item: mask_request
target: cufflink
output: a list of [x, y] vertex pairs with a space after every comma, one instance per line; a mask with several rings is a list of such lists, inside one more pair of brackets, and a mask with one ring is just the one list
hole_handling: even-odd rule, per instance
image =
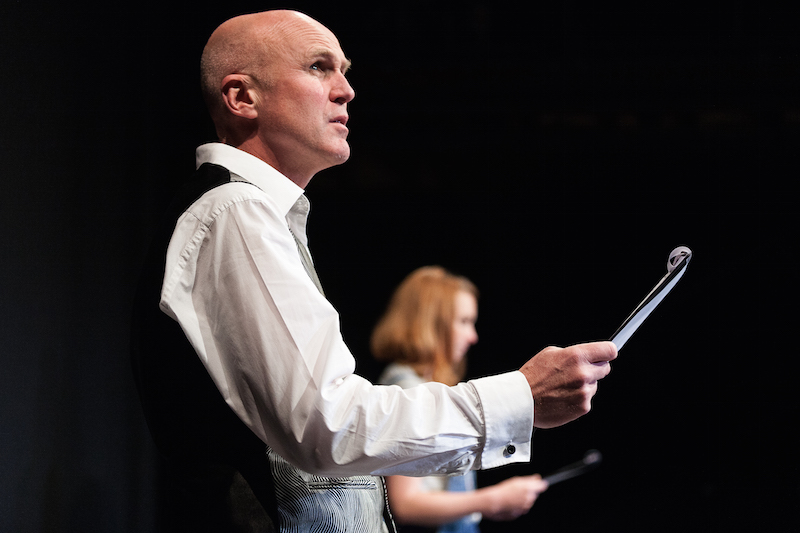
[[512, 455], [516, 452], [516, 448], [513, 444], [509, 444], [505, 447], [504, 454], [507, 458], [508, 457]]

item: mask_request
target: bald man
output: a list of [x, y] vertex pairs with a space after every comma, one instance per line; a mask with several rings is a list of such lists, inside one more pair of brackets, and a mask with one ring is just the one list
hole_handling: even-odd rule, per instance
[[220, 141], [197, 148], [197, 171], [175, 200], [154, 243], [137, 298], [133, 337], [134, 371], [148, 423], [158, 447], [170, 461], [169, 510], [171, 531], [319, 531], [382, 532], [394, 528], [386, 507], [381, 474], [423, 475], [453, 473], [529, 460], [532, 428], [561, 425], [588, 412], [598, 381], [608, 373], [616, 352], [611, 342], [545, 349], [515, 371], [448, 387], [434, 382], [410, 389], [375, 386], [353, 373], [356, 362], [341, 337], [337, 312], [325, 298], [310, 257], [305, 230], [309, 204], [302, 190], [318, 172], [349, 159], [347, 104], [356, 96], [346, 77], [350, 63], [333, 33], [310, 17], [293, 11], [270, 11], [227, 20], [211, 35], [201, 60], [202, 89]]

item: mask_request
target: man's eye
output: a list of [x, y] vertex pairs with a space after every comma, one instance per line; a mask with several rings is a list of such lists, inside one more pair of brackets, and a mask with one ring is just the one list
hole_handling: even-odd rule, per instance
[[322, 70], [322, 69], [319, 63], [315, 63], [310, 66], [311, 70]]

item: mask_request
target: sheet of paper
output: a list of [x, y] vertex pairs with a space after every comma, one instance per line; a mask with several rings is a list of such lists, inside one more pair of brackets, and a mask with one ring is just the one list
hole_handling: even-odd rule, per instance
[[679, 260], [672, 271], [668, 272], [648, 294], [629, 317], [625, 320], [618, 330], [612, 335], [610, 340], [615, 344], [618, 350], [622, 348], [629, 339], [638, 328], [674, 287], [683, 275], [685, 274], [686, 268], [691, 258], [691, 251]]

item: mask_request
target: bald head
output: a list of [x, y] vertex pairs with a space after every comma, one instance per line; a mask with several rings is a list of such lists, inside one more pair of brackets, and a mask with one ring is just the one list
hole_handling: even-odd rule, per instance
[[218, 130], [227, 129], [225, 125], [224, 103], [222, 97], [222, 81], [227, 75], [236, 73], [248, 75], [255, 83], [267, 86], [272, 82], [269, 76], [271, 61], [285, 49], [286, 36], [289, 32], [301, 30], [305, 27], [330, 31], [312, 18], [300, 12], [288, 10], [273, 10], [263, 12], [238, 16], [224, 22], [213, 32], [204, 49], [201, 59], [201, 86], [206, 104]]
[[236, 17], [220, 25], [212, 34], [203, 52], [201, 66], [203, 92], [220, 140], [260, 158], [303, 187], [317, 171], [345, 162], [349, 156], [347, 104], [355, 97], [346, 75], [350, 64], [334, 34], [314, 19], [294, 11], [276, 10]]
[[200, 58], [200, 82], [206, 104], [219, 133], [224, 117], [224, 106], [222, 98], [222, 80], [229, 74], [238, 73], [251, 75], [256, 81], [267, 83], [270, 80], [259, 80], [253, 73], [260, 72], [268, 72], [269, 56], [280, 41], [277, 37], [279, 27], [288, 24], [291, 19], [309, 18], [299, 12], [281, 10], [238, 16], [224, 22], [211, 34]]

